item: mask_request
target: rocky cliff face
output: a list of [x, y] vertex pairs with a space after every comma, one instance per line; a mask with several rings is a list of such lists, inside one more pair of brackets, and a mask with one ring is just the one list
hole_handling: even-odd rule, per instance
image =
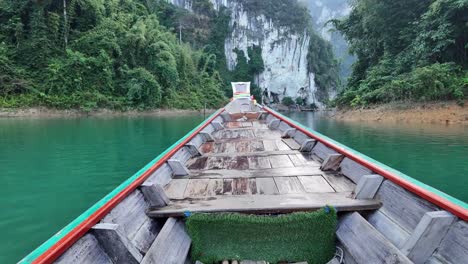
[[[257, 84], [268, 96], [264, 98], [266, 103], [280, 100], [286, 96], [307, 98], [308, 103], [314, 103], [319, 107], [323, 106], [321, 101], [327, 98], [317, 98], [318, 93], [318, 88], [314, 81], [314, 74], [309, 72], [307, 68], [307, 56], [310, 38], [306, 32], [295, 33], [291, 28], [277, 26], [263, 15], [257, 15], [250, 11], [245, 9], [240, 2], [233, 0], [210, 0], [213, 4], [214, 8], [218, 10], [223, 6], [227, 7], [231, 12], [231, 18], [230, 22], [231, 32], [230, 36], [225, 40], [225, 53], [227, 60], [227, 65], [230, 70], [234, 69], [237, 62], [237, 54], [233, 51], [236, 49], [243, 51], [248, 60], [247, 48], [255, 45], [261, 47], [265, 70], [255, 78]], [[170, 0], [175, 5], [190, 10], [192, 5], [190, 0]]]
[[351, 74], [351, 66], [355, 59], [355, 58], [348, 53], [348, 45], [341, 34], [337, 32], [332, 32], [332, 25], [327, 25], [327, 21], [334, 19], [339, 19], [347, 16], [351, 11], [351, 7], [348, 2], [348, 0], [301, 0], [308, 8], [312, 17], [312, 21], [314, 22], [314, 27], [321, 35], [324, 39], [329, 40], [333, 47], [335, 55], [341, 62], [341, 72], [340, 74], [343, 80]]

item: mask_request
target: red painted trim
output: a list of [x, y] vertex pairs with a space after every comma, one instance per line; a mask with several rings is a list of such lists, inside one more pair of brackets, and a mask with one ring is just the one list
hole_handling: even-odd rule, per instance
[[222, 109], [202, 126], [195, 131], [183, 141], [164, 156], [132, 183], [110, 200], [84, 221], [71, 231], [64, 237], [55, 244], [31, 263], [38, 264], [51, 263], [59, 257], [88, 231], [112, 210], [119, 203], [139, 186], [157, 169], [162, 165], [173, 155], [194, 137], [217, 117], [225, 110]]
[[312, 138], [335, 150], [340, 153], [386, 178], [411, 192], [436, 205], [452, 213], [465, 221], [468, 221], [468, 210], [451, 202], [446, 199], [400, 177], [382, 168], [371, 162], [370, 162], [335, 144], [330, 142], [323, 138], [312, 133], [304, 128], [300, 127], [279, 115], [271, 109], [264, 107], [263, 109], [272, 115], [291, 126]]

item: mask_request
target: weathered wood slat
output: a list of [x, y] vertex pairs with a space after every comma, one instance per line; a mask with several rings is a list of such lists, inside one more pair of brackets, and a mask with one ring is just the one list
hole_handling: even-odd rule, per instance
[[174, 159], [169, 159], [167, 162], [171, 168], [175, 176], [184, 176], [189, 174], [190, 173], [184, 162], [180, 161], [182, 160]]
[[91, 233], [87, 233], [75, 243], [63, 254], [53, 263], [64, 264], [92, 264], [97, 263], [108, 264], [112, 264], [113, 262], [100, 246], [97, 240]]
[[281, 140], [283, 141], [281, 142], [283, 142], [292, 150], [299, 150], [301, 146], [293, 139], [291, 138], [285, 138]]
[[344, 217], [339, 222], [339, 226], [336, 233], [338, 238], [345, 248], [352, 256], [357, 263], [413, 263], [403, 254], [389, 241], [366, 221], [359, 213], [355, 212]]
[[372, 225], [391, 242], [398, 248], [402, 247], [404, 242], [408, 239], [409, 233], [401, 227], [391, 219], [383, 213], [381, 209], [380, 209], [375, 212], [371, 213], [368, 218], [368, 222]]
[[275, 177], [274, 179], [280, 193], [281, 194], [304, 193], [305, 191], [301, 183], [297, 177]]
[[341, 173], [348, 177], [349, 178], [354, 182], [357, 184], [358, 183], [360, 178], [364, 175], [368, 175], [372, 174], [371, 170], [370, 170], [354, 161], [348, 158], [344, 158], [340, 165], [341, 171]]
[[173, 218], [169, 218], [156, 239], [141, 262], [143, 264], [157, 264], [161, 263], [184, 264], [188, 254], [191, 242], [190, 238], [186, 232], [183, 222], [181, 220], [177, 220]]
[[[285, 177], [300, 176], [306, 176], [321, 175], [324, 173], [317, 167], [295, 167], [291, 168], [277, 168], [258, 170], [212, 170], [192, 171], [188, 178], [234, 178], [245, 177], [249, 178], [268, 177], [277, 177], [281, 176]], [[352, 185], [353, 191], [355, 185]]]
[[128, 196], [114, 208], [102, 219], [101, 223], [105, 223], [118, 224], [120, 230], [140, 251], [144, 252], [149, 246], [154, 238], [157, 234], [157, 226], [152, 226], [156, 224], [147, 218], [145, 213], [149, 205], [140, 190], [137, 189]]
[[442, 263], [465, 263], [468, 258], [468, 223], [462, 220], [460, 220], [452, 224], [447, 234], [443, 239], [436, 253], [433, 255], [432, 260], [438, 260]]
[[302, 132], [301, 131], [297, 131], [295, 132], [293, 137], [296, 142], [300, 145], [301, 145], [307, 140], [311, 138], [309, 137]]
[[118, 230], [118, 225], [105, 223], [106, 224], [97, 224], [92, 228], [92, 232], [98, 241], [101, 246], [114, 263], [124, 263], [135, 264], [140, 263], [143, 257], [136, 247], [129, 241], [127, 237]]
[[263, 140], [263, 143], [265, 151], [277, 151], [278, 149], [277, 145], [276, 144], [275, 140]]
[[268, 157], [255, 156], [253, 157], [248, 157], [249, 165], [249, 169], [270, 169], [271, 167], [270, 161], [269, 161]]
[[207, 196], [208, 190], [208, 185], [210, 181], [210, 179], [190, 179], [187, 185], [187, 187], [184, 194], [184, 197], [203, 197]]
[[161, 207], [165, 206], [169, 203], [169, 199], [164, 190], [163, 187], [157, 184], [147, 184], [145, 183], [140, 186], [140, 188], [146, 200], [151, 207]]
[[164, 188], [167, 196], [171, 199], [180, 199], [184, 198], [185, 191], [187, 187], [189, 180], [190, 179], [174, 179]]
[[331, 185], [336, 192], [348, 192], [354, 191], [356, 185], [350, 180], [347, 178], [341, 175], [335, 175], [327, 173], [323, 173], [322, 175], [327, 182]]
[[308, 192], [320, 193], [335, 192], [335, 191], [322, 176], [299, 176], [298, 178], [304, 188], [305, 191]]
[[256, 178], [256, 182], [257, 192], [259, 194], [263, 194], [270, 195], [279, 194], [279, 191], [273, 178]]
[[289, 151], [292, 149], [281, 140], [276, 140], [275, 142], [277, 147], [279, 151]]
[[223, 193], [223, 180], [221, 179], [210, 179], [208, 185], [207, 196], [211, 196], [222, 195]]
[[291, 160], [290, 160], [288, 155], [275, 155], [273, 156], [269, 156], [270, 163], [273, 169], [274, 168], [287, 168], [294, 167], [294, 165]]
[[450, 226], [456, 219], [456, 217], [445, 211], [435, 211], [426, 213], [421, 220], [414, 231], [404, 245], [401, 250], [405, 254], [415, 263], [422, 263], [426, 262], [439, 245], [443, 238], [443, 234], [446, 234]]
[[173, 174], [172, 170], [168, 164], [164, 163], [163, 165], [154, 172], [151, 175], [145, 182], [150, 184], [151, 183], [159, 184], [163, 186], [167, 185], [172, 179], [172, 174]]
[[380, 202], [376, 200], [357, 200], [346, 197], [351, 193], [303, 193], [301, 194], [265, 195], [218, 196], [214, 200], [213, 198], [196, 200], [190, 199], [173, 201], [169, 206], [158, 209], [150, 209], [147, 214], [151, 217], [156, 217], [183, 216], [186, 211], [194, 213], [234, 212], [249, 213], [285, 213], [299, 211], [311, 211], [319, 209], [327, 205], [336, 207], [340, 211], [371, 210], [379, 208]]
[[340, 164], [344, 158], [344, 155], [338, 154], [328, 154], [326, 158], [324, 160], [321, 166], [321, 169], [325, 171], [331, 170], [334, 171], [338, 170]]
[[314, 146], [313, 150], [312, 148], [312, 153], [318, 157], [323, 161], [324, 160], [329, 156], [327, 155], [336, 154], [337, 154], [337, 152], [330, 148], [326, 147], [323, 143], [319, 142]]
[[290, 159], [293, 163], [295, 167], [303, 167], [309, 165], [308, 159], [307, 161], [303, 155], [304, 154], [291, 154], [293, 155], [288, 155]]
[[383, 203], [382, 211], [389, 217], [410, 233], [414, 230], [421, 219], [426, 212], [434, 211], [438, 210], [436, 206], [416, 196], [388, 180], [385, 180], [379, 189], [378, 194]]
[[379, 175], [375, 174], [373, 175], [365, 175], [361, 177], [358, 183], [354, 192], [354, 198], [357, 199], [373, 199], [379, 188], [383, 180], [383, 177]]
[[241, 153], [234, 151], [230, 152], [230, 153], [226, 152], [216, 153], [211, 153], [203, 155], [203, 157], [210, 157], [208, 158], [215, 157], [237, 157], [242, 156], [246, 157], [251, 156], [249, 157], [256, 156], [262, 156], [264, 157], [281, 155], [298, 154], [300, 153], [298, 151], [290, 150], [288, 147], [288, 150], [269, 151], [265, 151], [245, 152]]
[[200, 170], [205, 169], [207, 165], [208, 157], [204, 156], [200, 157], [197, 157], [192, 159], [188, 161], [187, 166], [189, 170]]

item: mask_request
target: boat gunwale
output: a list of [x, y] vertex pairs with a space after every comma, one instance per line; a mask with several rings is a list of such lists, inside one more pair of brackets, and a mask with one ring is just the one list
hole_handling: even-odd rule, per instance
[[462, 201], [451, 196], [441, 191], [419, 181], [403, 173], [373, 159], [334, 140], [316, 131], [306, 127], [291, 119], [265, 106], [261, 106], [261, 108], [270, 114], [310, 137], [327, 146], [369, 169], [409, 191], [426, 200], [450, 212], [465, 221], [468, 221], [468, 205]]
[[96, 224], [102, 219], [116, 206], [131, 193], [135, 190], [171, 157], [204, 129], [226, 109], [221, 108], [213, 114], [151, 161], [141, 169], [92, 206], [29, 254], [18, 263], [32, 263], [36, 264], [43, 263], [51, 263], [59, 257], [77, 241], [82, 237]]

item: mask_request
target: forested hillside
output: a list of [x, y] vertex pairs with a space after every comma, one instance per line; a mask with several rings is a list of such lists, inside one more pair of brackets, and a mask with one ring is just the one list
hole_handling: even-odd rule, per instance
[[189, 44], [180, 43], [176, 35], [160, 23], [158, 1], [127, 0], [3, 0], [0, 3], [0, 107], [44, 106], [58, 108], [80, 108], [87, 111], [96, 108], [107, 108], [116, 109], [165, 107], [170, 108], [201, 108], [205, 102], [210, 107], [217, 107], [228, 101], [222, 92], [223, 81], [216, 67], [216, 56], [209, 50], [202, 51], [192, 49]]
[[468, 94], [467, 54], [468, 48], [468, 0], [394, 0], [390, 1], [372, 0], [356, 0], [351, 2], [353, 8], [351, 14], [346, 19], [339, 21], [333, 21], [336, 28], [344, 34], [350, 44], [351, 50], [357, 57], [357, 61], [354, 65], [352, 74], [345, 90], [338, 99], [338, 103], [345, 105], [358, 106], [366, 106], [371, 104], [405, 100], [414, 101], [441, 100], [458, 100], [461, 104]]

